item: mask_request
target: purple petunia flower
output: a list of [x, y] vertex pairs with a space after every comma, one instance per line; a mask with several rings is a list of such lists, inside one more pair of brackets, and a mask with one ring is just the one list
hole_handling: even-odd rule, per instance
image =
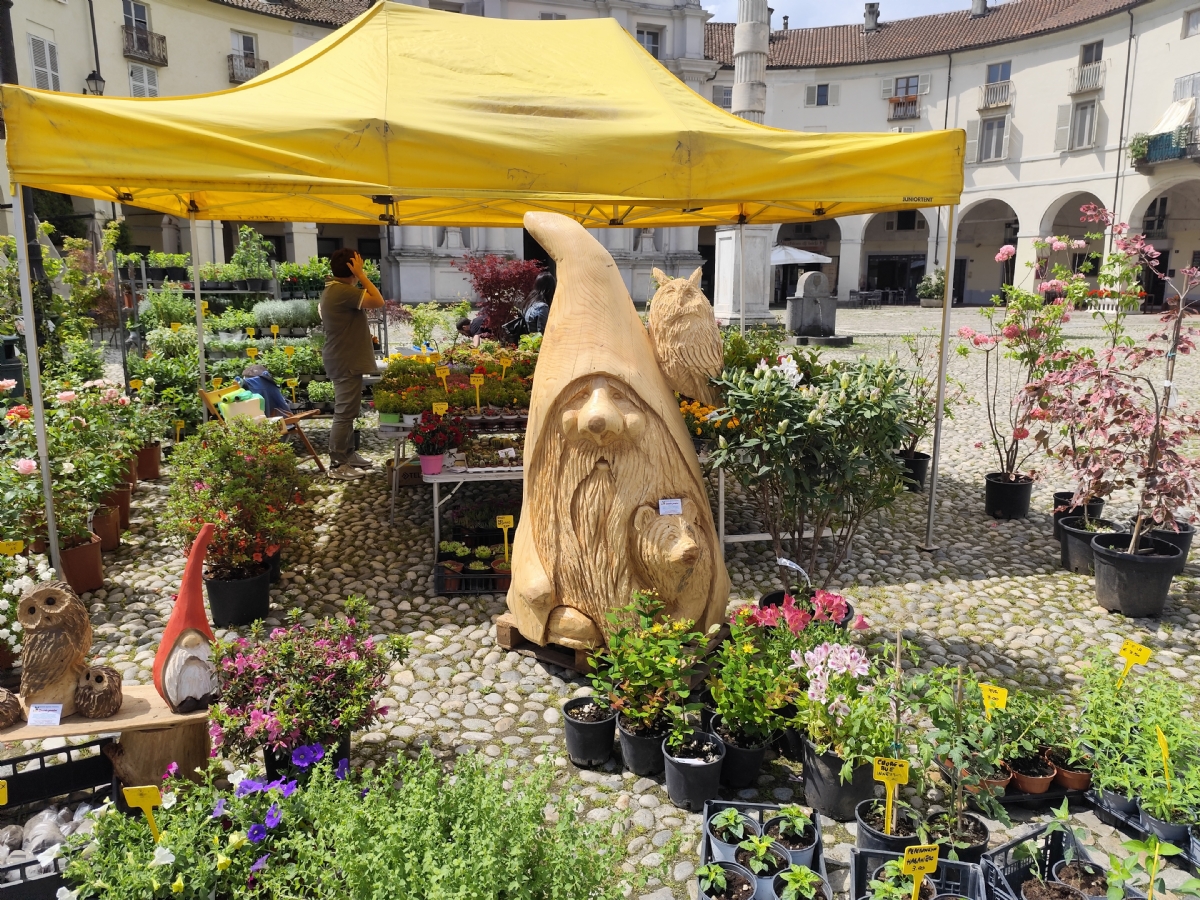
[[319, 743], [315, 743], [309, 748], [312, 754], [313, 763], [319, 762], [324, 758], [325, 754], [323, 746]]
[[239, 782], [235, 791], [235, 796], [240, 799], [253, 793], [261, 792], [265, 786], [260, 782], [246, 778]]
[[284, 782], [282, 778], [278, 778], [266, 784], [264, 790], [269, 791], [281, 788]]
[[348, 759], [344, 758], [339, 760], [335, 772], [335, 777], [339, 780], [344, 780], [348, 775], [349, 767], [349, 763]]
[[312, 765], [315, 761], [311, 749], [307, 746], [299, 746], [294, 749], [291, 756], [292, 764], [299, 769], [306, 769]]
[[222, 797], [218, 799], [218, 800], [213, 810], [212, 815], [213, 818], [219, 818], [224, 812], [226, 802], [226, 798]]
[[296, 791], [298, 784], [296, 780], [291, 780], [281, 785], [280, 790], [281, 794], [285, 799], [291, 796]]
[[281, 820], [282, 814], [280, 809], [277, 803], [272, 803], [266, 814], [264, 821], [266, 828], [271, 829], [275, 828]]
[[247, 832], [247, 839], [252, 843], [258, 843], [264, 840], [267, 836], [267, 829], [264, 825], [256, 823], [250, 826]]
[[251, 872], [261, 871], [265, 866], [270, 854], [268, 853], [257, 859], [250, 869]]

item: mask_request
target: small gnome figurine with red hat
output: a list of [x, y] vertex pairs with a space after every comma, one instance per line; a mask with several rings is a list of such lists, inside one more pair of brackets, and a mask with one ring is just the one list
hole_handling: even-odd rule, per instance
[[202, 591], [202, 579], [206, 550], [211, 540], [214, 528], [213, 524], [204, 524], [192, 545], [174, 609], [168, 621], [153, 666], [154, 686], [174, 713], [185, 713], [206, 708], [214, 701], [217, 689], [216, 673], [211, 653], [211, 645], [215, 638], [209, 626]]

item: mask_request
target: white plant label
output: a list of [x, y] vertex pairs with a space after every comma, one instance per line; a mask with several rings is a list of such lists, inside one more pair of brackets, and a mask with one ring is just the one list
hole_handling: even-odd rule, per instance
[[682, 515], [682, 499], [676, 498], [674, 499], [660, 499], [658, 506], [660, 516], [675, 515]]
[[516, 448], [503, 448], [497, 451], [497, 456], [501, 458], [516, 458]]
[[62, 704], [31, 704], [28, 719], [28, 725], [35, 727], [55, 727], [60, 724], [62, 711]]

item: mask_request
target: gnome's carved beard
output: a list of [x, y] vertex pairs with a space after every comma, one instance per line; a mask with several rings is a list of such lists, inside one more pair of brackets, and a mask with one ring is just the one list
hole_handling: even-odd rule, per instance
[[[670, 474], [682, 466], [675, 444], [662, 422], [653, 413], [645, 412], [647, 430], [635, 441], [625, 438], [602, 448], [586, 438], [568, 440], [560, 425], [561, 415], [553, 413], [536, 453], [553, 462], [554, 478], [535, 481], [530, 492], [531, 509], [550, 513], [534, 521], [533, 536], [538, 552], [553, 574], [556, 603], [580, 610], [591, 618], [603, 632], [609, 632], [608, 611], [628, 603], [633, 585], [630, 555], [633, 516], [639, 505], [667, 496]], [[549, 491], [537, 490], [543, 484]]]

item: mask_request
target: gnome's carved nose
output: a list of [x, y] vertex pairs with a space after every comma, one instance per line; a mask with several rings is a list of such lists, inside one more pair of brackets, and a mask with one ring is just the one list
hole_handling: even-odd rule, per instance
[[624, 419], [621, 412], [612, 401], [606, 388], [600, 387], [592, 391], [588, 401], [578, 413], [579, 430], [585, 432], [594, 439], [599, 441], [610, 435], [618, 435], [624, 430]]

